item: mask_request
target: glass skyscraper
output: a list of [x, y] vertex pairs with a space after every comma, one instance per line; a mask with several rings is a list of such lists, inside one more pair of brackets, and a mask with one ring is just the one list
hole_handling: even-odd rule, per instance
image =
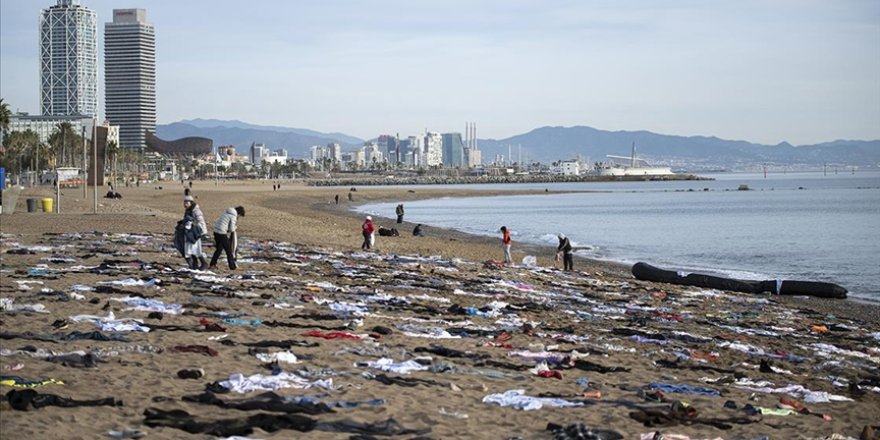
[[41, 111], [43, 115], [65, 116], [78, 115], [92, 117], [97, 116], [97, 16], [95, 12], [81, 5], [78, 0], [57, 0], [56, 5], [43, 10], [40, 17], [40, 37]]
[[113, 21], [105, 23], [105, 116], [112, 124], [120, 127], [120, 148], [144, 148], [146, 144], [145, 131], [156, 132], [156, 84], [155, 33], [154, 26], [146, 21], [146, 11], [142, 9], [118, 9], [113, 11]]

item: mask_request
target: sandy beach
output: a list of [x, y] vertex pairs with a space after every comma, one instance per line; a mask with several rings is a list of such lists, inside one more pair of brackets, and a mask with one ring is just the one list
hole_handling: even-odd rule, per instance
[[[436, 438], [539, 439], [562, 438], [667, 438], [874, 438], [880, 397], [880, 315], [876, 306], [854, 302], [749, 295], [636, 281], [626, 266], [580, 259], [571, 274], [558, 270], [552, 248], [514, 244], [514, 261], [534, 254], [539, 266], [500, 266], [500, 239], [429, 228], [427, 237], [412, 237], [412, 223], [403, 224], [400, 237], [378, 237], [375, 252], [361, 252], [360, 217], [351, 206], [378, 201], [406, 202], [422, 198], [493, 195], [496, 191], [363, 187], [347, 201], [348, 188], [314, 188], [286, 182], [275, 192], [271, 182], [221, 183], [195, 181], [193, 192], [210, 226], [226, 207], [244, 205], [248, 214], [239, 220], [240, 268], [231, 272], [222, 261], [213, 272], [190, 271], [170, 243], [174, 225], [183, 215], [181, 183], [143, 184], [138, 188], [120, 188], [123, 200], [100, 199], [97, 215], [80, 189], [65, 189], [61, 213], [26, 213], [25, 198], [50, 196], [49, 189], [21, 191], [14, 215], [0, 214], [1, 375], [0, 438], [114, 438], [186, 438]], [[98, 400], [99, 406], [64, 407], [66, 399]], [[376, 224], [397, 227], [390, 212]]]

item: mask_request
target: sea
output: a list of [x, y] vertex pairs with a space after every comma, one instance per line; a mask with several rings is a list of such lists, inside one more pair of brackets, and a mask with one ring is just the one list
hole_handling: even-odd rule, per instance
[[[666, 269], [754, 280], [789, 279], [834, 282], [848, 289], [850, 298], [880, 304], [880, 171], [830, 171], [762, 174], [730, 173], [700, 174], [715, 180], [693, 181], [587, 182], [579, 183], [525, 184], [445, 185], [449, 188], [506, 190], [547, 189], [547, 194], [432, 199], [407, 202], [405, 221], [434, 227], [454, 229], [473, 234], [501, 237], [498, 229], [504, 224], [511, 230], [514, 241], [556, 246], [558, 232], [569, 237], [580, 256], [629, 264], [641, 261]], [[394, 218], [396, 202], [357, 206], [358, 212]]]

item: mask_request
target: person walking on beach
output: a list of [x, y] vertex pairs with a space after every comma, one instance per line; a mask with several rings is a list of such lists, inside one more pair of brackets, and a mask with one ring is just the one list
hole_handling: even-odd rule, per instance
[[207, 236], [207, 228], [204, 216], [200, 208], [191, 195], [184, 196], [184, 207], [185, 209], [184, 218], [191, 218], [194, 226], [198, 228], [197, 235], [193, 234], [194, 240], [187, 240], [185, 251], [185, 256], [191, 269], [206, 270], [208, 263], [203, 253], [202, 246], [202, 239]]
[[499, 229], [502, 233], [502, 241], [504, 252], [504, 264], [512, 264], [512, 258], [510, 253], [512, 241], [510, 236], [510, 232], [506, 226], [503, 226]]
[[362, 250], [368, 250], [372, 248], [373, 244], [373, 235], [375, 228], [371, 216], [367, 215], [362, 226], [362, 232], [364, 240], [362, 246]]
[[559, 232], [558, 236], [559, 244], [557, 250], [557, 255], [556, 260], [559, 261], [560, 254], [562, 254], [564, 265], [564, 270], [569, 271], [573, 270], [573, 248], [569, 239], [563, 234]]
[[230, 207], [220, 216], [213, 226], [213, 233], [216, 249], [212, 257], [210, 264], [210, 268], [215, 268], [221, 253], [225, 251], [229, 268], [233, 270], [237, 269], [236, 261], [237, 241], [236, 233], [237, 223], [237, 217], [245, 217], [245, 210], [241, 205], [234, 208]]
[[398, 225], [403, 223], [404, 213], [404, 207], [402, 203], [398, 205], [397, 205], [396, 209], [397, 221]]

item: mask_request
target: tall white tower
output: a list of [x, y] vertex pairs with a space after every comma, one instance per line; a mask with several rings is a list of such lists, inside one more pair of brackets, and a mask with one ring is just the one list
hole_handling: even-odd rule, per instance
[[142, 148], [146, 147], [145, 130], [156, 132], [156, 90], [155, 31], [154, 26], [146, 21], [146, 11], [142, 9], [114, 9], [113, 14], [113, 21], [105, 23], [105, 114], [112, 124], [120, 126], [120, 148]]
[[40, 42], [41, 114], [62, 116], [77, 115], [97, 117], [97, 13], [81, 5], [79, 0], [57, 0], [57, 5], [42, 10], [40, 18]]

